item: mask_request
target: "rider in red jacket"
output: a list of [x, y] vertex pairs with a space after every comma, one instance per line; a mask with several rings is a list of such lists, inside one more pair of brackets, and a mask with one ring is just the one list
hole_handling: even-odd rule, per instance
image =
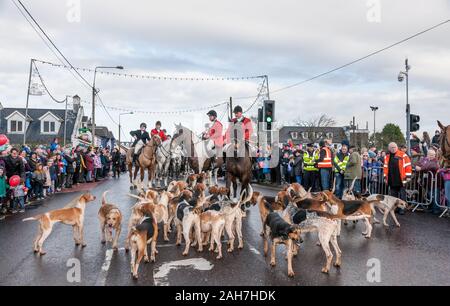
[[248, 118], [243, 116], [243, 112], [242, 107], [238, 105], [234, 108], [233, 113], [235, 114], [235, 118], [232, 119], [228, 127], [227, 131], [225, 135], [225, 144], [229, 144], [234, 137], [234, 136], [230, 135], [233, 129], [234, 125], [238, 123], [242, 123], [243, 127], [244, 139], [246, 143], [249, 143], [250, 139], [251, 136], [253, 132], [253, 128], [251, 119]]
[[161, 139], [162, 143], [163, 142], [167, 140], [167, 136], [165, 134], [163, 130], [161, 130], [161, 122], [159, 121], [157, 121], [155, 125], [155, 128], [151, 130], [151, 136], [156, 135], [158, 135]]

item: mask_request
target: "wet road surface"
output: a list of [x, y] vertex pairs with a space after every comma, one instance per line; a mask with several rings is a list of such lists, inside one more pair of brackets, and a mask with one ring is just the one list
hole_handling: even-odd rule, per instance
[[[48, 253], [43, 257], [33, 253], [32, 246], [37, 230], [37, 221], [24, 222], [20, 220], [53, 209], [61, 208], [82, 192], [57, 194], [38, 207], [10, 217], [0, 223], [0, 285], [189, 285], [195, 286], [262, 285], [273, 286], [286, 285], [450, 285], [450, 220], [419, 212], [398, 216], [402, 228], [375, 226], [372, 239], [368, 240], [361, 235], [364, 226], [361, 222], [343, 227], [339, 243], [343, 255], [341, 269], [332, 268], [328, 275], [321, 273], [325, 258], [322, 249], [316, 245], [316, 234], [306, 234], [299, 253], [293, 261], [295, 278], [287, 277], [287, 264], [283, 256], [284, 246], [277, 247], [277, 267], [270, 267], [269, 260], [262, 255], [263, 245], [260, 235], [261, 225], [257, 206], [250, 208], [243, 223], [244, 248], [227, 254], [225, 242], [222, 247], [224, 258], [216, 261], [215, 254], [205, 250], [200, 254], [192, 247], [188, 256], [181, 256], [183, 246], [175, 246], [175, 232], [171, 233], [170, 242], [159, 241], [156, 263], [140, 264], [138, 281], [133, 280], [130, 274], [130, 256], [123, 250], [130, 208], [136, 201], [127, 196], [129, 189], [126, 176], [119, 179], [110, 179], [94, 187], [92, 192], [98, 199], [87, 205], [85, 221], [85, 239], [88, 247], [82, 249], [74, 245], [71, 226], [56, 224], [52, 233], [45, 243], [44, 248]], [[110, 244], [104, 245], [100, 244], [100, 230], [97, 216], [101, 195], [106, 190], [111, 190], [107, 197], [109, 202], [116, 204], [124, 215], [119, 250], [113, 253]], [[74, 258], [80, 261], [80, 281], [70, 282]], [[254, 188], [272, 196], [275, 190], [264, 187]], [[371, 273], [378, 263], [380, 268], [378, 273]]]

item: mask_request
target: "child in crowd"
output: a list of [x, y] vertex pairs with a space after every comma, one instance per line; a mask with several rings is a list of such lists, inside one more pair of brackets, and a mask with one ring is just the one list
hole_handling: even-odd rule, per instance
[[18, 212], [23, 213], [25, 212], [25, 197], [27, 193], [27, 188], [25, 187], [25, 183], [23, 179], [21, 179], [20, 184], [13, 188], [13, 193], [14, 197], [13, 202], [13, 208], [12, 213], [14, 214]]
[[36, 170], [33, 172], [33, 176], [32, 176], [34, 184], [34, 188], [37, 201], [38, 200], [43, 200], [44, 198], [44, 184], [46, 183], [47, 177], [46, 179], [46, 174], [43, 168], [43, 164], [38, 163], [36, 166]]
[[44, 197], [45, 197], [51, 194], [52, 191], [51, 188], [52, 183], [51, 178], [49, 164], [50, 166], [52, 165], [52, 161], [49, 159], [46, 166], [43, 168], [45, 175], [44, 190]]
[[57, 166], [55, 161], [53, 157], [52, 159], [49, 159], [48, 163], [47, 163], [49, 171], [51, 182], [50, 189], [51, 187], [51, 192], [53, 195], [56, 191], [57, 172]]
[[6, 219], [5, 218], [4, 214], [6, 213], [6, 209], [4, 206], [4, 205], [6, 201], [8, 185], [5, 173], [3, 167], [0, 167], [0, 220]]

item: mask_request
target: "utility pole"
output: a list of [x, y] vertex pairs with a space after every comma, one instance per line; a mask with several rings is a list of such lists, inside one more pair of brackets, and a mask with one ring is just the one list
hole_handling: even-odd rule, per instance
[[65, 110], [64, 127], [64, 137], [63, 144], [65, 148], [66, 145], [66, 139], [67, 135], [66, 137], [67, 123], [67, 113], [68, 97], [70, 97], [66, 95], [65, 106]]
[[233, 106], [232, 97], [230, 97], [229, 104], [230, 109], [230, 113], [229, 122], [231, 122], [231, 120], [233, 117]]
[[28, 86], [27, 93], [26, 105], [25, 116], [25, 123], [23, 129], [23, 145], [27, 144], [26, 143], [27, 124], [28, 118], [28, 110], [29, 104], [30, 88], [31, 84], [32, 68], [34, 64], [34, 59], [31, 59], [30, 63], [29, 76]]
[[405, 62], [405, 71], [400, 71], [399, 75], [398, 76], [398, 82], [402, 82], [405, 77], [406, 79], [406, 138], [407, 152], [410, 157], [411, 155], [410, 134], [411, 134], [410, 129], [410, 114], [409, 93], [409, 71], [411, 67], [410, 67], [408, 63], [408, 59], [406, 57]]
[[376, 111], [380, 108], [376, 106], [370, 106], [370, 107], [374, 114], [373, 123], [373, 136], [374, 146], [376, 146]]
[[92, 90], [92, 113], [91, 117], [92, 127], [92, 139], [94, 147], [95, 145], [95, 126], [96, 128], [95, 119], [95, 99], [97, 92], [97, 91], [95, 87], [96, 83], [96, 78], [97, 70], [100, 69], [118, 69], [122, 70], [125, 68], [122, 66], [96, 66], [94, 72], [94, 76]]

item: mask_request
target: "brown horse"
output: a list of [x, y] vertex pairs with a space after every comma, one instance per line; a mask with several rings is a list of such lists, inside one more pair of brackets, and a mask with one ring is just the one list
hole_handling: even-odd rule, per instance
[[245, 189], [248, 193], [248, 189], [252, 176], [252, 160], [250, 155], [250, 151], [247, 144], [242, 143], [243, 147], [241, 148], [240, 143], [236, 141], [232, 141], [232, 143], [225, 148], [226, 158], [226, 187], [230, 190], [231, 183], [233, 186], [233, 195], [230, 194], [230, 197], [236, 198], [237, 186], [237, 180], [239, 180], [241, 184], [241, 192]]
[[439, 126], [441, 130], [440, 141], [440, 149], [442, 153], [443, 158], [446, 163], [450, 163], [450, 124], [449, 126], [445, 126], [439, 121], [437, 121], [438, 125]]
[[155, 153], [157, 148], [161, 143], [161, 138], [157, 135], [153, 135], [150, 141], [148, 141], [141, 151], [137, 160], [135, 168], [133, 174], [133, 160], [134, 148], [130, 148], [127, 152], [126, 161], [129, 173], [130, 181], [130, 189], [136, 189], [138, 185], [136, 181], [137, 173], [140, 169], [140, 183], [143, 183], [145, 174], [145, 169], [149, 170], [148, 171], [148, 184], [150, 188], [155, 174], [156, 164], [156, 155]]

